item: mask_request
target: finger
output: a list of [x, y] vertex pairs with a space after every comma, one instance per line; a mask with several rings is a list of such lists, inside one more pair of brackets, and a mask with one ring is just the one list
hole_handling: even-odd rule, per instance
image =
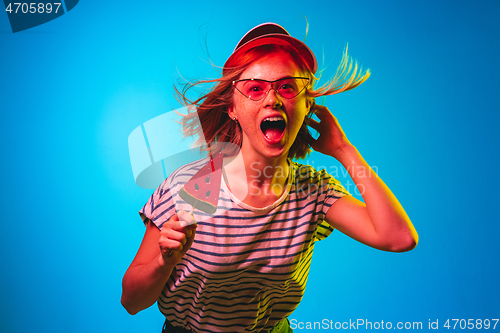
[[193, 225], [186, 227], [183, 231], [185, 234], [187, 239], [191, 238], [196, 231], [197, 224], [193, 224]]
[[161, 239], [159, 243], [160, 248], [162, 253], [169, 253], [172, 251], [182, 251], [183, 247], [184, 247], [183, 243], [180, 242], [172, 239]]
[[314, 107], [314, 110], [317, 112], [324, 113], [326, 111], [330, 112], [329, 111], [327, 107], [323, 105], [319, 105], [317, 103]]
[[317, 115], [320, 120], [324, 119], [329, 116], [333, 116], [333, 115], [326, 106], [317, 105], [315, 109], [315, 114]]
[[183, 246], [184, 250], [183, 252], [187, 252], [193, 243], [195, 238], [196, 230], [196, 224], [189, 227], [190, 232], [190, 236], [187, 239], [187, 241], [185, 245]]
[[183, 210], [182, 210], [177, 213], [177, 215], [178, 217], [181, 222], [181, 224], [183, 224], [182, 222], [184, 222], [185, 225], [183, 226], [187, 226], [191, 225], [196, 224], [196, 220], [195, 220], [193, 215]]
[[310, 119], [306, 119], [306, 125], [309, 126], [318, 131], [319, 130], [321, 125], [320, 122], [316, 121], [315, 119], [309, 118]]
[[183, 220], [169, 220], [168, 222], [164, 223], [163, 227], [166, 227], [173, 230], [182, 231], [187, 227], [187, 223]]
[[173, 252], [179, 252], [183, 254], [187, 252], [191, 246], [194, 240], [197, 225], [195, 224], [185, 228], [182, 240], [180, 243], [175, 241], [174, 239], [165, 238], [164, 240], [160, 241], [160, 248], [162, 249], [162, 253], [170, 257], [175, 253]]
[[186, 236], [184, 231], [182, 231], [171, 229], [167, 227], [165, 229], [165, 227], [161, 229], [160, 239], [169, 239], [184, 243], [185, 243]]

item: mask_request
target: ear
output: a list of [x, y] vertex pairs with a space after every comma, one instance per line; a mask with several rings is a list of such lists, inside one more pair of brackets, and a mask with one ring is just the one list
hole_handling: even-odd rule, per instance
[[229, 118], [233, 119], [235, 117], [235, 113], [232, 105], [228, 107], [227, 111]]
[[312, 97], [308, 98], [306, 98], [306, 107], [308, 111], [308, 113], [310, 113], [315, 104], [315, 99]]

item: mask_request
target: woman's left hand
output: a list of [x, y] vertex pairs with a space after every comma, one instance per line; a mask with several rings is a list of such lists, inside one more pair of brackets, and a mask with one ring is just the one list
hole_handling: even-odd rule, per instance
[[314, 129], [319, 133], [319, 137], [317, 139], [313, 139], [310, 143], [311, 147], [316, 151], [333, 157], [338, 159], [337, 155], [341, 152], [343, 148], [350, 144], [350, 143], [334, 115], [329, 111], [327, 107], [320, 105], [314, 105], [315, 113], [320, 120], [320, 122], [313, 119], [307, 119], [306, 124]]

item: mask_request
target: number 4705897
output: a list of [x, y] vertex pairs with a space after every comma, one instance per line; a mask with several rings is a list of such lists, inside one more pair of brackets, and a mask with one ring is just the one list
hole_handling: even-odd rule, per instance
[[[32, 13], [30, 14], [40, 13], [38, 14], [47, 13], [52, 13], [53, 10], [57, 13], [61, 5], [61, 3], [22, 3], [9, 3], [6, 8], [6, 10], [10, 15], [13, 11], [15, 14], [23, 12], [23, 14]], [[54, 7], [57, 5], [56, 9]]]
[[456, 328], [465, 329], [491, 329], [489, 328], [495, 329], [499, 319], [485, 319], [483, 320], [479, 319], [473, 320], [475, 319], [451, 319], [451, 324], [449, 318], [442, 327], [450, 329], [458, 329]]

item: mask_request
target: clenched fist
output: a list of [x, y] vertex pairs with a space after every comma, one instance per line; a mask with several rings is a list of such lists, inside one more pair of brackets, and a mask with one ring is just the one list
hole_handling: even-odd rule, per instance
[[159, 245], [164, 262], [179, 262], [182, 257], [190, 248], [194, 240], [197, 225], [193, 216], [185, 211], [181, 210], [176, 214], [171, 217], [169, 221], [165, 222], [162, 227], [159, 240]]

